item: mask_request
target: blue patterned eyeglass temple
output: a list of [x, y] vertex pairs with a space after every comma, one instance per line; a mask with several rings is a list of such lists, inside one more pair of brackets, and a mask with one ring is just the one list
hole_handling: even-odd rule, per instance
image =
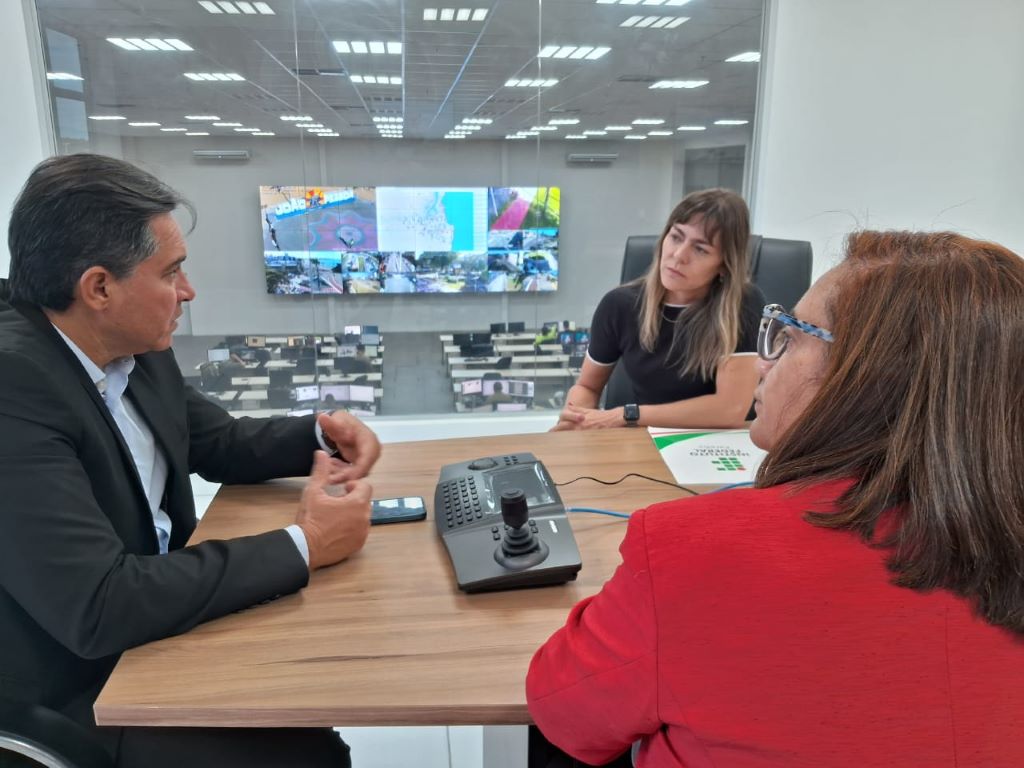
[[782, 326], [790, 326], [830, 344], [834, 339], [831, 332], [810, 323], [801, 320], [786, 312], [783, 306], [776, 304], [769, 304], [764, 307], [758, 341], [758, 353], [764, 360], [776, 360], [785, 350], [787, 337], [782, 332]]

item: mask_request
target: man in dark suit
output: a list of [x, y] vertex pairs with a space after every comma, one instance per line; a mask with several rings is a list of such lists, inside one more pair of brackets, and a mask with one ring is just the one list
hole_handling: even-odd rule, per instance
[[[190, 630], [194, 625], [303, 588], [314, 569], [339, 562], [360, 549], [368, 534], [371, 487], [363, 478], [381, 453], [378, 441], [369, 429], [347, 413], [284, 419], [236, 419], [186, 386], [169, 347], [182, 304], [195, 296], [183, 269], [186, 247], [172, 212], [186, 202], [153, 176], [121, 160], [86, 154], [47, 159], [32, 172], [12, 211], [9, 233], [11, 260], [7, 300], [0, 307], [0, 698], [44, 705], [88, 726], [121, 765], [348, 765], [347, 747], [329, 730], [112, 729], [93, 726], [91, 705], [124, 649]], [[311, 473], [292, 526], [254, 536], [185, 546], [196, 525], [189, 473], [222, 483], [251, 483]], [[348, 490], [340, 496], [326, 489], [340, 483]]]

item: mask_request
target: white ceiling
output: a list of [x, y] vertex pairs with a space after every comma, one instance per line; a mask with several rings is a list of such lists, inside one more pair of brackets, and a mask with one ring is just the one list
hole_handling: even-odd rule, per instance
[[[693, 0], [681, 7], [600, 4], [591, 0], [268, 0], [276, 15], [211, 15], [194, 0], [36, 0], [40, 26], [77, 39], [82, 93], [54, 91], [72, 98], [85, 98], [87, 114], [118, 114], [128, 119], [120, 122], [89, 122], [89, 131], [133, 136], [162, 135], [157, 128], [130, 128], [128, 121], [156, 121], [167, 127], [197, 127], [184, 115], [209, 114], [283, 136], [294, 136], [302, 130], [278, 119], [283, 114], [305, 113], [344, 137], [376, 136], [372, 115], [403, 115], [406, 138], [439, 138], [465, 117], [490, 117], [495, 121], [467, 140], [492, 139], [559, 117], [578, 117], [581, 123], [543, 134], [544, 140], [648, 117], [666, 119], [665, 126], [645, 126], [639, 132], [688, 124], [708, 125], [708, 138], [718, 129], [712, 121], [725, 118], [753, 119], [758, 64], [723, 62], [729, 56], [760, 48], [762, 0]], [[107, 37], [178, 38], [194, 48], [193, 52], [136, 52], [123, 50], [106, 41]], [[537, 58], [539, 47], [550, 44], [609, 45], [612, 51], [597, 61]], [[336, 54], [331, 40], [401, 40], [403, 55]], [[423, 19], [424, 7], [489, 8], [484, 22], [430, 22]], [[633, 15], [684, 15], [691, 19], [674, 30], [622, 28], [618, 24]], [[691, 90], [650, 90], [651, 79], [708, 79], [709, 85]], [[236, 72], [246, 79], [240, 83], [189, 81], [183, 72]], [[402, 76], [401, 86], [355, 85], [344, 74]], [[505, 87], [512, 77], [558, 78], [557, 86], [542, 89]], [[68, 69], [67, 56], [51, 48], [48, 69]], [[231, 128], [203, 127], [212, 134], [243, 138]]]

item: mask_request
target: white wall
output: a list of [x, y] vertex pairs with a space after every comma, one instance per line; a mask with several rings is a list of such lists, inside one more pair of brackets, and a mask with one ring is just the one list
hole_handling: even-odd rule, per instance
[[950, 229], [999, 242], [1020, 253], [1024, 252], [1024, 142], [1020, 133], [1024, 120], [1024, 45], [1024, 2], [1014, 0], [860, 0], [769, 0], [768, 43], [764, 60], [764, 94], [754, 181], [754, 231], [813, 241], [816, 275], [827, 269], [841, 251], [843, 236], [856, 227]]
[[6, 0], [0, 4], [0, 46], [5, 66], [4, 76], [0, 80], [0, 103], [4, 108], [5, 118], [0, 129], [0, 165], [3, 169], [0, 179], [0, 277], [7, 276], [9, 268], [9, 254], [7, 248], [7, 230], [11, 206], [33, 166], [50, 153], [47, 138], [49, 131], [41, 94], [36, 90], [42, 73], [36, 74], [33, 70], [33, 57], [37, 52], [38, 34], [27, 26], [35, 21], [32, 8], [23, 6], [22, 0]]
[[[603, 292], [618, 284], [626, 236], [659, 232], [679, 193], [673, 190], [673, 142], [639, 147], [587, 142], [586, 152], [619, 152], [619, 158], [610, 166], [567, 166], [565, 154], [580, 148], [559, 140], [537, 146], [528, 142], [346, 140], [309, 142], [287, 139], [209, 140], [203, 148], [251, 148], [250, 162], [195, 161], [190, 151], [196, 146], [177, 138], [125, 139], [122, 157], [146, 168], [190, 199], [198, 209], [198, 225], [188, 240], [190, 254], [187, 270], [199, 296], [189, 308], [192, 334], [302, 332], [337, 329], [347, 321], [380, 325], [386, 331], [481, 329], [491, 322], [520, 319], [532, 328], [547, 320], [569, 319], [587, 325]], [[352, 296], [287, 297], [266, 295], [262, 258], [262, 234], [258, 193], [260, 184], [337, 185], [548, 185], [561, 187], [561, 225], [559, 241], [559, 290], [548, 294]]]

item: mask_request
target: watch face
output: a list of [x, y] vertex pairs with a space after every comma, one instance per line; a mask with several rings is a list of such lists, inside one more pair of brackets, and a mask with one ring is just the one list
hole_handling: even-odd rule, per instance
[[628, 404], [624, 406], [624, 417], [627, 422], [631, 424], [635, 424], [639, 418], [639, 406], [636, 404]]

